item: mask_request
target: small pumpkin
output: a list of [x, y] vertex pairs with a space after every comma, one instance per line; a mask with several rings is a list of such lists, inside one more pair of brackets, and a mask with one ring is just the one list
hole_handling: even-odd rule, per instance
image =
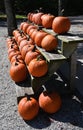
[[20, 62], [24, 62], [22, 58], [21, 54], [18, 54], [14, 55], [11, 59], [11, 64], [14, 62], [19, 61]]
[[20, 100], [20, 101], [18, 105], [18, 111], [21, 117], [25, 120], [30, 120], [34, 119], [37, 115], [39, 111], [39, 106], [38, 102], [35, 98], [27, 96], [26, 96], [24, 97]]
[[42, 39], [41, 44], [42, 48], [43, 48], [47, 51], [52, 51], [57, 48], [58, 42], [57, 38], [53, 36], [50, 34], [47, 35]]
[[25, 61], [26, 65], [28, 65], [32, 59], [36, 58], [39, 54], [40, 56], [40, 52], [36, 49], [35, 45], [34, 48], [30, 51], [27, 52], [25, 57]]
[[42, 25], [42, 21], [41, 16], [44, 14], [41, 12], [37, 12], [39, 13], [36, 13], [34, 17], [34, 21], [33, 21], [35, 24]]
[[13, 62], [10, 67], [9, 73], [11, 78], [13, 81], [18, 82], [24, 81], [27, 77], [27, 73], [28, 73], [26, 66], [24, 63], [25, 62], [21, 62], [15, 61], [17, 62]]
[[22, 29], [25, 34], [27, 30], [27, 28], [31, 25], [29, 23], [25, 22], [23, 25]]
[[22, 58], [25, 59], [25, 57], [28, 51], [33, 50], [34, 46], [35, 45], [28, 44], [24, 46], [21, 51]]
[[55, 33], [62, 34], [67, 33], [69, 31], [71, 24], [69, 18], [64, 16], [59, 16], [55, 17], [55, 19], [53, 21], [52, 25], [52, 29], [53, 29]]
[[47, 35], [47, 33], [41, 30], [39, 31], [38, 31], [34, 39], [34, 43], [35, 42], [37, 46], [41, 47], [41, 42], [43, 38]]
[[48, 69], [48, 65], [45, 59], [44, 59], [39, 56], [38, 57], [30, 61], [30, 62], [27, 67], [29, 72], [32, 76], [38, 77], [42, 77], [43, 76], [47, 73]]
[[41, 93], [39, 97], [39, 104], [40, 108], [44, 110], [46, 112], [50, 114], [52, 114], [58, 111], [61, 107], [62, 102], [61, 99], [60, 95], [56, 92], [49, 92], [45, 91]]
[[52, 24], [53, 20], [55, 17], [54, 15], [50, 14], [45, 14], [41, 16], [42, 22], [43, 27], [48, 28], [52, 28]]

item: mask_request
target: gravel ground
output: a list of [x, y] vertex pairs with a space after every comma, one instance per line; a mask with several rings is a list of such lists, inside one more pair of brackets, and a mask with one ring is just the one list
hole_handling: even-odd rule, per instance
[[[61, 109], [57, 113], [50, 115], [47, 114], [42, 111], [40, 111], [38, 115], [34, 120], [25, 122], [19, 115], [17, 109], [17, 101], [15, 87], [14, 87], [15, 85], [13, 81], [11, 79], [9, 75], [9, 70], [10, 64], [7, 55], [6, 39], [7, 35], [7, 29], [6, 22], [0, 22], [0, 130], [35, 130], [39, 129], [48, 130], [83, 130], [83, 107], [81, 101], [75, 95], [73, 96], [62, 96], [62, 105]], [[77, 56], [78, 60], [82, 61], [83, 55], [82, 48], [83, 50], [83, 44], [79, 44], [77, 51], [79, 55]], [[83, 23], [83, 19], [82, 18], [82, 22], [80, 17], [79, 16], [76, 22], [73, 18], [72, 17], [72, 22], [74, 29], [75, 27], [75, 23], [78, 22], [79, 22], [79, 28], [81, 27]], [[83, 65], [81, 62], [82, 68], [83, 71]], [[81, 80], [83, 77], [80, 76]], [[79, 34], [81, 35], [80, 31]], [[83, 89], [82, 90], [83, 92]]]

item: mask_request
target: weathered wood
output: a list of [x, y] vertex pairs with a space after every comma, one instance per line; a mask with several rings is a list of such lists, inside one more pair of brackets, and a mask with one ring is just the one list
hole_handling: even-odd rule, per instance
[[51, 52], [49, 52], [45, 51], [45, 49], [38, 47], [37, 48], [46, 59], [48, 62], [53, 61], [63, 60], [67, 58], [61, 54], [56, 50], [55, 50]]
[[75, 87], [75, 80], [77, 67], [77, 63], [76, 59], [77, 53], [75, 50], [74, 53], [71, 55], [69, 65], [70, 73], [70, 77], [69, 82], [71, 91], [74, 91]]
[[52, 75], [59, 69], [62, 64], [68, 61], [69, 65], [69, 83], [68, 83], [70, 87], [71, 91], [72, 89], [72, 92], [75, 86], [74, 85], [76, 84], [74, 84], [76, 73], [76, 49], [79, 42], [83, 42], [83, 38], [70, 34], [62, 35], [58, 35], [54, 32], [53, 31], [52, 29], [42, 29], [52, 35], [57, 37], [59, 41], [59, 45], [56, 50], [55, 50], [51, 52], [46, 52], [45, 49], [43, 49], [39, 47], [37, 47], [41, 53], [45, 58], [47, 60], [48, 66], [48, 73], [44, 76], [39, 78], [35, 77], [34, 77], [31, 75], [29, 79], [28, 78], [26, 82], [20, 84], [16, 84], [16, 89], [17, 97], [20, 98], [18, 97], [23, 97], [25, 94], [26, 93], [30, 95], [33, 95], [39, 92], [40, 90], [41, 92], [42, 86], [43, 86], [45, 82], [47, 82]]

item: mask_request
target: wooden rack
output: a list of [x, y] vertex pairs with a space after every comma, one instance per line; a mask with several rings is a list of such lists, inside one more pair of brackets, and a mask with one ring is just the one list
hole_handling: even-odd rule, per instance
[[47, 29], [43, 28], [43, 30], [53, 35], [53, 36], [57, 36], [57, 37], [59, 41], [59, 45], [57, 51], [50, 53], [45, 51], [44, 49], [37, 47], [41, 53], [46, 59], [48, 61], [48, 65], [49, 67], [48, 72], [45, 76], [38, 78], [31, 76], [30, 75], [28, 79], [26, 79], [28, 80], [24, 82], [19, 84], [15, 84], [16, 88], [17, 98], [21, 97], [25, 95], [25, 93], [28, 93], [30, 95], [35, 95], [33, 94], [38, 93], [39, 90], [43, 85], [54, 73], [55, 72], [59, 69], [60, 66], [66, 62], [68, 62], [69, 66], [69, 71], [70, 69], [68, 84], [69, 87], [71, 92], [74, 90], [74, 84], [76, 73], [76, 51], [77, 45], [81, 42], [83, 42], [83, 38], [81, 38], [81, 37], [70, 34], [60, 35], [55, 34], [55, 32], [51, 29]]

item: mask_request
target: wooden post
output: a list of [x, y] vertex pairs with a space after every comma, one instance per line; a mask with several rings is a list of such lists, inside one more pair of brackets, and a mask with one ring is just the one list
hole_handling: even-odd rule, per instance
[[63, 16], [64, 14], [64, 9], [63, 5], [64, 5], [62, 0], [58, 0], [58, 14], [59, 16]]
[[75, 52], [71, 55], [70, 60], [70, 86], [71, 92], [73, 92], [75, 88], [75, 80], [77, 67], [77, 63], [76, 59], [77, 51], [73, 51]]
[[5, 8], [6, 13], [7, 15], [7, 19], [8, 31], [8, 35], [11, 36], [12, 36], [12, 31], [17, 28], [17, 26], [14, 12], [14, 5], [13, 0], [4, 0]]

